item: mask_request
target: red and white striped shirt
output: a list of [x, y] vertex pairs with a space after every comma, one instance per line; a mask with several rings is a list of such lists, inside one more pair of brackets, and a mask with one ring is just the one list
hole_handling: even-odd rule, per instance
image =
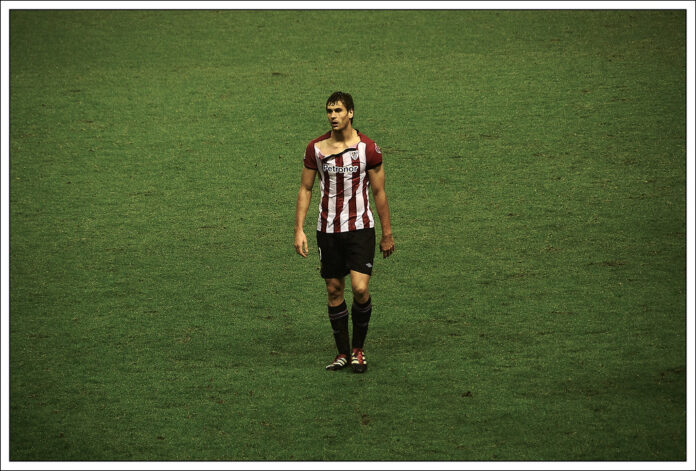
[[309, 142], [305, 153], [304, 164], [306, 168], [318, 171], [321, 183], [321, 194], [317, 230], [326, 233], [334, 233], [352, 231], [374, 227], [374, 219], [369, 204], [368, 190], [370, 185], [367, 171], [382, 164], [382, 153], [376, 143], [366, 136], [358, 132], [360, 141], [356, 146], [348, 148], [339, 153], [326, 156], [321, 153], [317, 145], [321, 141], [331, 137], [329, 132]]

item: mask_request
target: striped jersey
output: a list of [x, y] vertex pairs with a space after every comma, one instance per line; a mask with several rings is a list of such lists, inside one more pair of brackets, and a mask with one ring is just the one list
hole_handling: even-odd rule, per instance
[[370, 185], [367, 171], [382, 164], [382, 153], [376, 143], [366, 136], [358, 132], [360, 140], [354, 147], [350, 147], [339, 153], [330, 155], [323, 155], [317, 145], [321, 141], [329, 138], [332, 134], [329, 132], [309, 142], [304, 157], [304, 167], [318, 172], [321, 184], [321, 194], [317, 230], [326, 233], [346, 232], [375, 227], [374, 219], [369, 204], [368, 190]]

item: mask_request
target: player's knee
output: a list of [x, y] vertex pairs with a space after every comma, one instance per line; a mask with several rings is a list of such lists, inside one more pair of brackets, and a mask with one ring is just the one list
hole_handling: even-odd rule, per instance
[[341, 287], [340, 283], [336, 283], [330, 282], [332, 283], [327, 283], [327, 293], [332, 296], [334, 296], [342, 294], [343, 290], [342, 285]]
[[343, 296], [343, 286], [338, 282], [327, 282], [326, 286], [327, 290], [328, 297], [330, 301], [340, 300]]
[[361, 303], [366, 302], [369, 297], [369, 291], [367, 283], [359, 282], [361, 283], [355, 283], [352, 287], [353, 295], [356, 300]]

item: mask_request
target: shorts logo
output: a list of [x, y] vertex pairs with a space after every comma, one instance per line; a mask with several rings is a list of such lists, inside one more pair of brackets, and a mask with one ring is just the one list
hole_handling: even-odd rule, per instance
[[358, 171], [358, 166], [342, 166], [344, 167], [339, 166], [324, 164], [322, 168], [324, 172], [337, 173], [350, 173]]
[[372, 264], [371, 263], [367, 263], [366, 265], [368, 268], [372, 268]]

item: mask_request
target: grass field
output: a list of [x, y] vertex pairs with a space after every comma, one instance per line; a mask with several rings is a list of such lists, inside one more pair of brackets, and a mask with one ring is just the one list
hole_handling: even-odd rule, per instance
[[[14, 11], [10, 15], [10, 460], [409, 460], [566, 460], [677, 461], [686, 459], [686, 159], [686, 12], [677, 11]], [[314, 239], [317, 194], [312, 201], [306, 224], [312, 255], [307, 261], [294, 254], [292, 229], [304, 147], [325, 130], [324, 101], [335, 89], [351, 92], [356, 100], [355, 126], [382, 146], [397, 252], [385, 261], [377, 257], [371, 287], [375, 307], [366, 346], [371, 368], [364, 376], [323, 371], [335, 353]]]

